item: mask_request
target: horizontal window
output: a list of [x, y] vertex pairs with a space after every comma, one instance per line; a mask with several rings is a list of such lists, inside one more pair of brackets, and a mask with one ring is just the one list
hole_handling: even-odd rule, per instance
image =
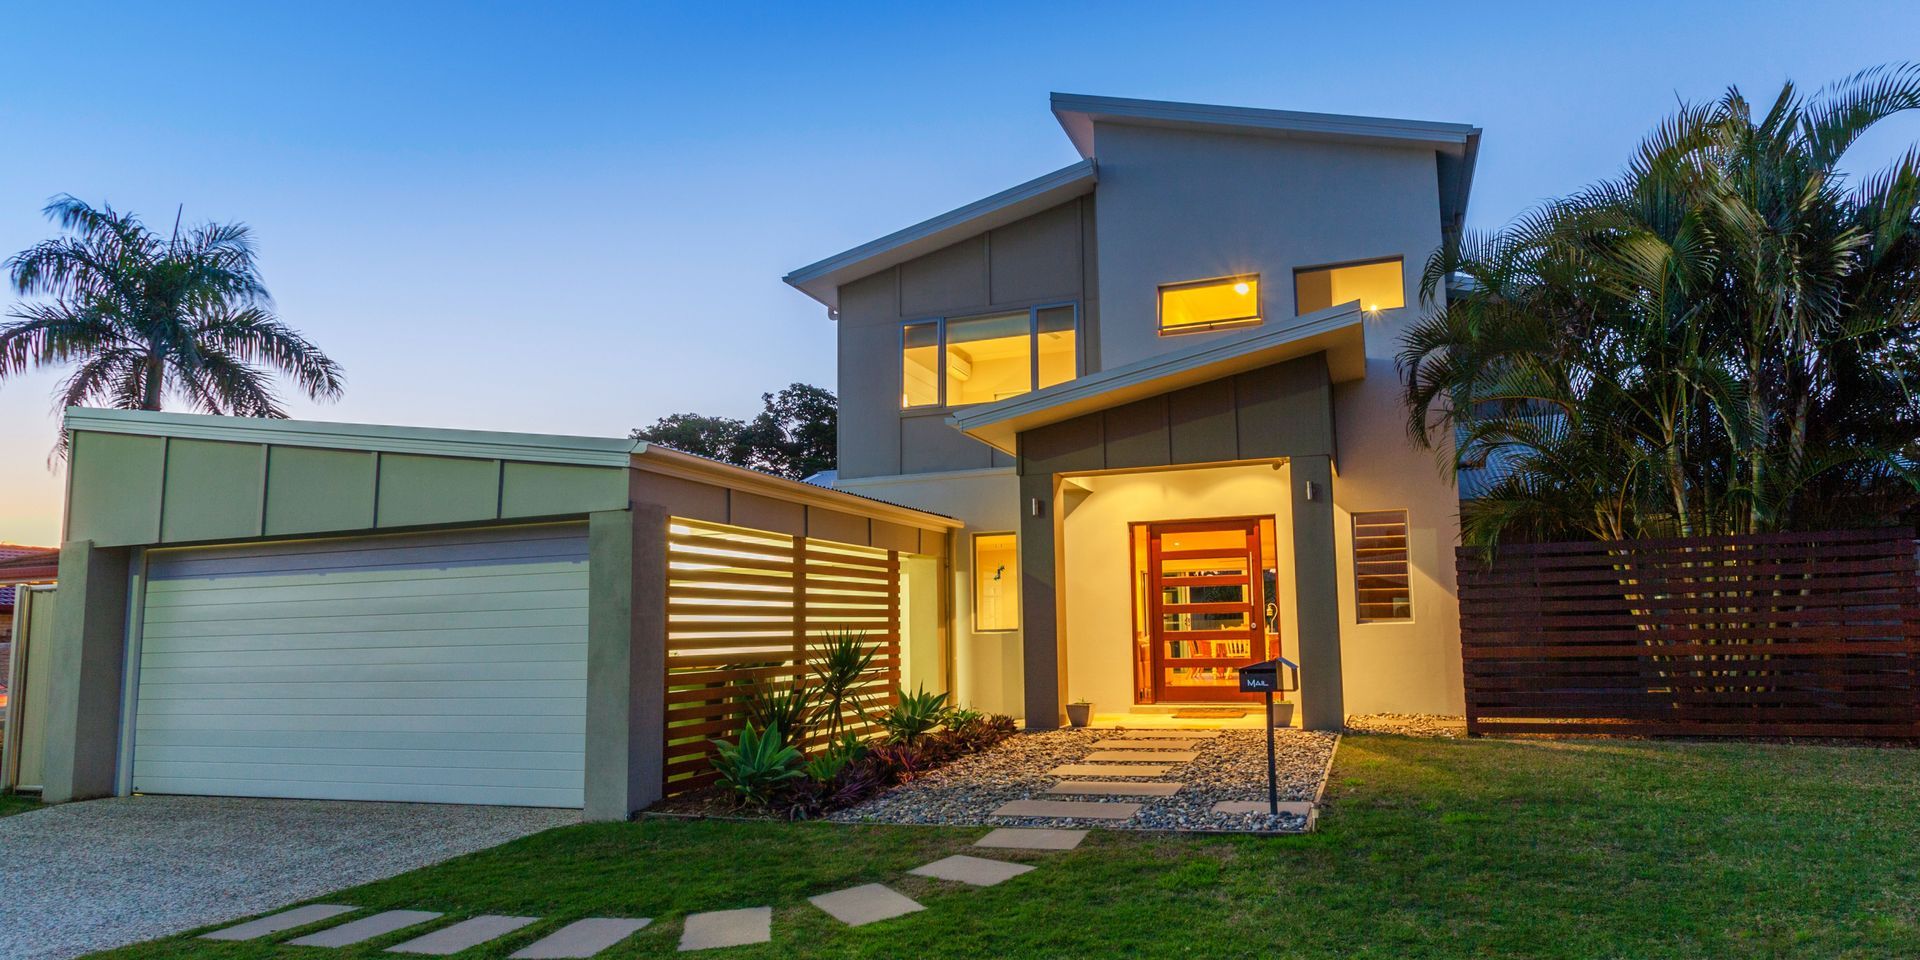
[[1404, 509], [1356, 513], [1352, 514], [1353, 534], [1353, 553], [1357, 620], [1361, 623], [1403, 621], [1412, 619], [1408, 541], [1408, 513]]
[[1405, 305], [1402, 263], [1399, 257], [1369, 262], [1330, 267], [1303, 269], [1295, 273], [1296, 314], [1305, 314], [1356, 301], [1368, 312], [1399, 308]]
[[1078, 374], [1077, 308], [1066, 304], [1006, 313], [913, 322], [902, 328], [901, 395], [902, 408], [957, 406], [992, 402], [1071, 380]]
[[1160, 331], [1179, 332], [1210, 329], [1226, 325], [1256, 322], [1260, 319], [1259, 276], [1244, 275], [1213, 280], [1166, 285], [1159, 288]]

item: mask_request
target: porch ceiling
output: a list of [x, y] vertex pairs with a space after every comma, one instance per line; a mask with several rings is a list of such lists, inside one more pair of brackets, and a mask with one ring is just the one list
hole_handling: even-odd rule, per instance
[[1325, 352], [1331, 382], [1337, 384], [1365, 378], [1365, 315], [1357, 301], [1304, 315], [1289, 323], [1262, 325], [1235, 337], [1207, 340], [1189, 347], [1083, 377], [1036, 392], [961, 410], [946, 419], [949, 425], [1006, 453], [1015, 453], [1015, 439], [1021, 432], [1318, 352]]

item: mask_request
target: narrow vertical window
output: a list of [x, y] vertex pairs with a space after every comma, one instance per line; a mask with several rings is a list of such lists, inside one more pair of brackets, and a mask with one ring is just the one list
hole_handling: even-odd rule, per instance
[[938, 325], [934, 322], [907, 324], [903, 332], [901, 407], [908, 408], [937, 405], [939, 401]]
[[1020, 627], [1019, 580], [1016, 535], [1011, 533], [975, 534], [973, 541], [974, 627], [977, 632], [1005, 631], [1016, 630]]
[[1077, 374], [1076, 308], [1070, 305], [1043, 308], [1036, 311], [1037, 386], [1042, 389], [1074, 379]]
[[1408, 541], [1408, 513], [1404, 510], [1353, 513], [1353, 553], [1357, 621], [1363, 623], [1405, 621], [1412, 619]]

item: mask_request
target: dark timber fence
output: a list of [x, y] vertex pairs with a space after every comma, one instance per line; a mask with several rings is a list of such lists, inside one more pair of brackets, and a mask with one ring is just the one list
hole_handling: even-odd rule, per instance
[[1464, 547], [1458, 554], [1468, 733], [1597, 733], [1665, 735], [1912, 737], [1920, 733], [1920, 595], [1912, 528], [1610, 542], [1549, 543], [1500, 547], [1492, 556]]

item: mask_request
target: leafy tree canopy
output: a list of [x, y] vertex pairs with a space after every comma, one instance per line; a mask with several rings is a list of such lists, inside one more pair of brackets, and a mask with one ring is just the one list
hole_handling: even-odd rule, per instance
[[678, 450], [796, 480], [834, 468], [836, 462], [837, 400], [833, 393], [817, 386], [796, 383], [776, 393], [762, 394], [764, 410], [750, 421], [682, 412], [661, 418], [649, 427], [632, 430], [631, 437]]

